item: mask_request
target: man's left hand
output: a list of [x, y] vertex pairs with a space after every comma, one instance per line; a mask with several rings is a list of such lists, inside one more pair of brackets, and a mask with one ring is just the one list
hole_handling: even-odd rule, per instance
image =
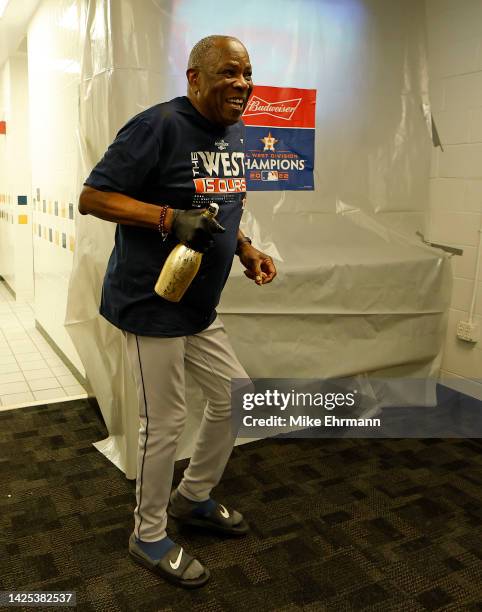
[[247, 277], [255, 281], [256, 285], [261, 285], [269, 283], [274, 279], [277, 273], [275, 266], [271, 258], [267, 255], [250, 245], [247, 244], [243, 246], [239, 256], [241, 262], [246, 269], [244, 273]]

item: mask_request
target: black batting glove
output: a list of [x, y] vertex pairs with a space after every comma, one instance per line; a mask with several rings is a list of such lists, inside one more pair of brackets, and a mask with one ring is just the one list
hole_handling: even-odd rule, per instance
[[173, 209], [171, 225], [171, 233], [182, 243], [193, 250], [204, 253], [210, 249], [214, 243], [213, 234], [225, 232], [225, 228], [220, 225], [216, 220], [204, 215], [204, 209], [188, 210]]

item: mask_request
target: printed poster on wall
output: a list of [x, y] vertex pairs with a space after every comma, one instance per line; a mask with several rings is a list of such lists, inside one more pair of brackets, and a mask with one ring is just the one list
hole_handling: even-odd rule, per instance
[[283, 190], [314, 190], [314, 149], [316, 90], [263, 86], [257, 85], [254, 89], [242, 118], [246, 126], [245, 165], [248, 191]]

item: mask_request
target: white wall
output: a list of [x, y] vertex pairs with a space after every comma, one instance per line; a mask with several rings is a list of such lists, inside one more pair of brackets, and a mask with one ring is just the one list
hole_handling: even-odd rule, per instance
[[[0, 137], [0, 273], [16, 293], [18, 300], [34, 300], [35, 318], [81, 374], [85, 374], [81, 361], [64, 327], [67, 292], [75, 245], [74, 216], [76, 212], [78, 195], [77, 180], [77, 138], [80, 52], [79, 47], [79, 0], [42, 0], [28, 26], [26, 52], [12, 54], [0, 71], [0, 120], [7, 120], [7, 135]], [[27, 196], [27, 205], [20, 204], [17, 196]]]
[[[478, 230], [482, 224], [482, 2], [478, 0], [426, 0], [428, 33], [430, 89], [432, 109], [444, 150], [434, 149], [430, 185], [430, 237], [432, 241], [460, 247], [464, 252], [463, 257], [453, 257], [454, 287], [442, 369], [443, 379], [447, 384], [482, 399], [482, 340], [475, 346], [456, 339], [456, 322], [468, 319], [476, 266], [476, 249], [479, 237]], [[482, 328], [482, 277], [477, 283], [476, 320]]]
[[28, 49], [30, 104], [30, 131], [32, 182], [32, 191], [34, 198], [34, 232], [35, 315], [37, 320], [81, 374], [85, 374], [81, 361], [64, 327], [67, 292], [75, 245], [74, 217], [76, 213], [78, 196], [76, 173], [77, 169], [77, 144], [79, 77], [79, 9], [77, 0], [43, 0], [30, 23], [28, 30]]
[[[13, 289], [15, 282], [14, 267], [15, 263], [14, 258], [14, 237], [12, 197], [10, 191], [10, 187], [8, 179], [9, 174], [8, 159], [8, 148], [7, 135], [0, 135], [0, 273]], [[6, 121], [7, 126], [7, 130], [10, 130], [10, 110], [11, 106], [10, 79], [10, 63], [6, 62], [2, 68], [0, 75], [0, 120]]]
[[28, 134], [28, 97], [27, 58], [24, 53], [15, 53], [4, 65], [1, 77], [2, 120], [6, 120], [6, 135], [0, 135], [0, 211], [0, 273], [15, 292], [18, 300], [32, 301], [34, 292], [32, 262], [32, 214], [30, 174], [30, 160]]

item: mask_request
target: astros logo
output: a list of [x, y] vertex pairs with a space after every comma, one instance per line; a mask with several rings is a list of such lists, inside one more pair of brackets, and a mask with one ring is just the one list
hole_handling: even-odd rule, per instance
[[260, 139], [262, 143], [263, 141], [264, 147], [263, 151], [271, 151], [275, 152], [275, 148], [274, 146], [278, 141], [278, 139], [274, 138], [269, 131], [268, 135], [261, 139]]

